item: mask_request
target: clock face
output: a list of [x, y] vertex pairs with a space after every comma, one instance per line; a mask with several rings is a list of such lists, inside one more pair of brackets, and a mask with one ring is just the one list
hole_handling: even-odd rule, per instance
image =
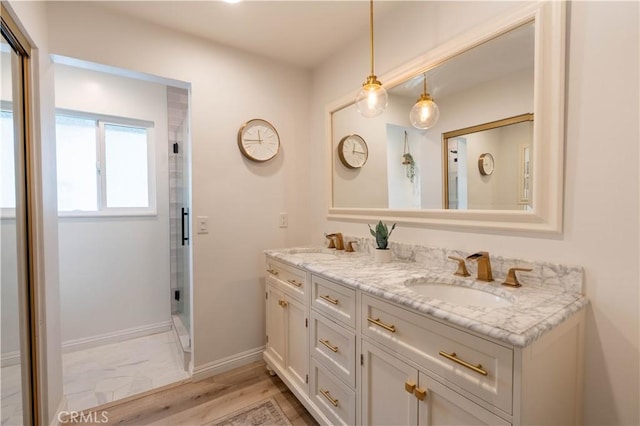
[[260, 162], [265, 162], [276, 156], [279, 152], [280, 142], [279, 136], [274, 126], [266, 120], [258, 119], [252, 119], [243, 125], [238, 132], [238, 145], [240, 150], [245, 157], [253, 161]]
[[348, 135], [341, 140], [338, 147], [338, 152], [341, 162], [348, 168], [354, 169], [362, 167], [366, 162], [368, 158], [368, 148], [366, 143], [361, 136], [355, 134], [353, 135]]
[[493, 156], [489, 153], [483, 153], [479, 158], [478, 162], [479, 170], [482, 175], [491, 175], [494, 170], [494, 160]]

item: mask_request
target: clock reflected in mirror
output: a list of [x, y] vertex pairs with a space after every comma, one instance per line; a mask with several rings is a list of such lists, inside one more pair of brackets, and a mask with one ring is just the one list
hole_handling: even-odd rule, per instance
[[238, 146], [242, 154], [248, 159], [255, 162], [265, 162], [273, 158], [279, 153], [280, 145], [280, 137], [275, 127], [268, 121], [261, 119], [253, 119], [246, 122], [238, 131]]
[[362, 136], [355, 134], [351, 134], [342, 138], [338, 146], [338, 155], [341, 162], [344, 166], [350, 169], [358, 169], [364, 166], [368, 158], [368, 147]]
[[488, 153], [483, 153], [478, 160], [478, 165], [480, 174], [484, 176], [489, 176], [493, 173], [495, 164], [492, 154]]

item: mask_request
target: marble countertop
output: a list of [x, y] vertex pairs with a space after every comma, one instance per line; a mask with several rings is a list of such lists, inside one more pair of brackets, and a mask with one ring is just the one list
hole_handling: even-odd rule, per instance
[[[587, 305], [589, 300], [578, 292], [539, 286], [527, 285], [526, 279], [519, 289], [500, 285], [505, 277], [493, 275], [496, 281], [489, 283], [478, 281], [470, 277], [464, 278], [453, 275], [455, 264], [451, 263], [441, 267], [403, 260], [395, 260], [390, 263], [375, 263], [370, 254], [362, 252], [349, 253], [321, 248], [292, 248], [265, 251], [266, 255], [290, 265], [303, 268], [311, 272], [349, 287], [355, 288], [478, 333], [517, 347], [525, 347]], [[428, 297], [411, 290], [410, 285], [422, 281], [433, 282], [475, 288], [501, 297], [511, 302], [510, 306], [499, 308], [488, 308], [455, 304]]]

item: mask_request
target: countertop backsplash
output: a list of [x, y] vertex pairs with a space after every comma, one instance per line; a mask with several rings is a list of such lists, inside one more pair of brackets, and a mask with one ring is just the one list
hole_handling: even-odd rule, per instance
[[[489, 253], [494, 280], [504, 280], [510, 268], [517, 267], [532, 268], [531, 272], [518, 271], [519, 280], [528, 285], [584, 294], [584, 271], [581, 266], [557, 264], [555, 263], [499, 256]], [[455, 261], [448, 259], [448, 255], [465, 258], [473, 252], [393, 242], [389, 244], [393, 259], [423, 264], [427, 267], [453, 273], [457, 266]], [[374, 239], [370, 237], [357, 237], [345, 236], [343, 241], [357, 241], [356, 251], [370, 253], [373, 257], [373, 252], [376, 248]], [[473, 261], [467, 261], [466, 265], [470, 274], [475, 278], [477, 271], [477, 264]]]

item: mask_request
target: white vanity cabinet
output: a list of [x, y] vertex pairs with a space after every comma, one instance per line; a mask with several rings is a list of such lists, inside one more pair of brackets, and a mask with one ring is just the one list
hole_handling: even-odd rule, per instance
[[361, 394], [362, 400], [362, 424], [374, 425], [509, 425], [510, 423], [472, 402], [441, 383], [423, 371], [403, 361], [368, 341], [362, 341], [363, 367]]
[[527, 347], [518, 348], [467, 332], [373, 296], [363, 293], [360, 312], [362, 364], [361, 387], [362, 424], [447, 425], [451, 424], [498, 425], [580, 424], [581, 384], [584, 310], [580, 311]]
[[356, 291], [313, 274], [311, 280], [311, 310], [310, 349], [312, 369], [309, 392], [312, 401], [332, 425], [354, 425], [356, 421], [356, 329]]
[[511, 349], [457, 330], [368, 295], [363, 295], [361, 312], [362, 322], [362, 424], [395, 424], [412, 425], [506, 425], [511, 424], [470, 399], [474, 397], [510, 410], [512, 393], [513, 353]]
[[265, 289], [266, 315], [266, 348], [263, 356], [270, 366], [289, 386], [293, 386], [299, 394], [306, 395], [308, 391], [309, 357], [308, 346], [308, 304], [306, 271], [276, 262], [267, 262], [267, 275]]
[[[481, 321], [471, 322], [469, 328], [458, 326], [393, 301], [393, 293], [383, 297], [333, 281], [323, 276], [268, 258], [266, 285], [266, 318], [267, 340], [264, 358], [270, 368], [278, 374], [319, 423], [335, 425], [549, 425], [581, 424], [583, 337], [585, 309], [581, 308], [547, 330], [539, 329], [540, 336], [523, 348], [472, 329], [484, 326]], [[518, 321], [516, 310], [512, 321]]]

